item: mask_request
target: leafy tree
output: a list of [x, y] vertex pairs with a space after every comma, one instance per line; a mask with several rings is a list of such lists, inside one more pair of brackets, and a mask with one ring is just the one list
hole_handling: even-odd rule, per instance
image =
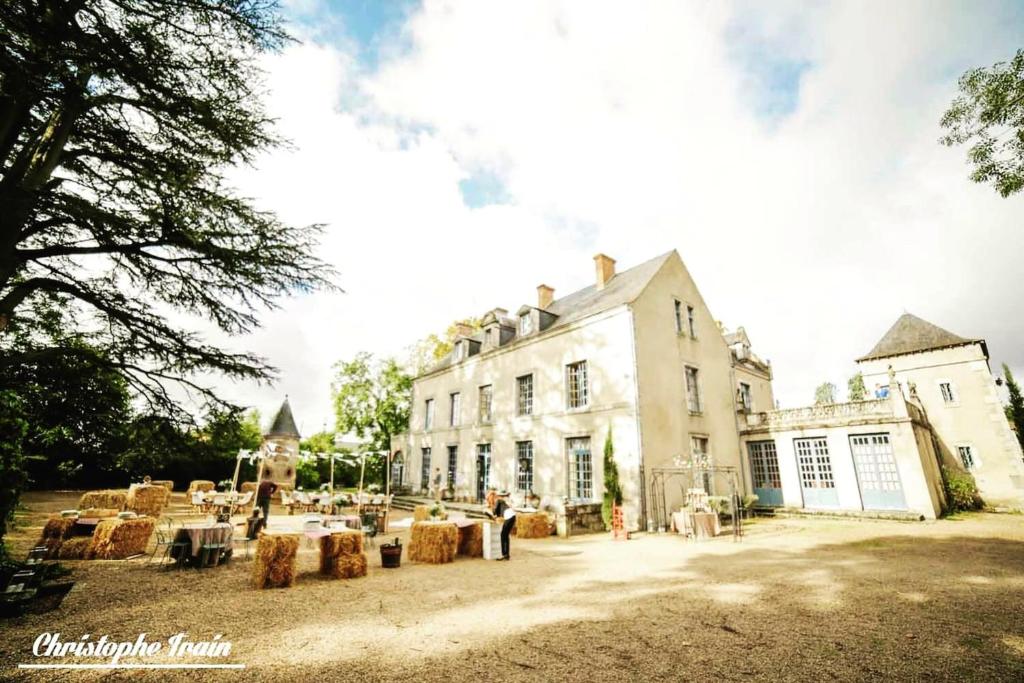
[[606, 529], [611, 529], [612, 523], [612, 506], [621, 506], [623, 498], [618, 472], [617, 465], [614, 459], [614, 450], [611, 427], [609, 427], [604, 445], [603, 459], [604, 483], [604, 490], [602, 506], [602, 516]]
[[[315, 453], [329, 453], [346, 452], [335, 447], [334, 443], [335, 433], [330, 431], [320, 431], [300, 441], [300, 450]], [[358, 481], [359, 467], [343, 461], [337, 461], [334, 466], [335, 480], [335, 487], [337, 488], [355, 485]], [[316, 460], [315, 465], [319, 482], [323, 484], [330, 481], [330, 470], [331, 464], [329, 460]]]
[[848, 402], [856, 402], [865, 400], [867, 393], [862, 372], [858, 372], [848, 380]]
[[[402, 432], [408, 428], [410, 410], [412, 379], [393, 358], [376, 359], [369, 353], [361, 352], [352, 361], [341, 361], [335, 365], [336, 373], [332, 388], [337, 430], [342, 433], [352, 433], [362, 439], [369, 437], [372, 451], [385, 452], [390, 450], [391, 437]], [[378, 457], [367, 458], [368, 465], [380, 470], [381, 477], [386, 477], [386, 459]]]
[[948, 146], [970, 143], [968, 158], [973, 167], [970, 177], [974, 182], [991, 183], [1003, 198], [1024, 189], [1024, 49], [1020, 49], [1009, 62], [999, 62], [988, 68], [976, 68], [964, 73], [959, 80], [960, 95], [956, 97], [941, 119], [941, 125], [949, 132], [939, 140]]
[[1009, 403], [1006, 407], [1007, 417], [1015, 429], [1017, 437], [1023, 448], [1024, 446], [1024, 397], [1009, 367], [1004, 363], [1002, 367], [1004, 376], [1007, 386], [1009, 397]]
[[834, 384], [830, 382], [825, 382], [818, 386], [815, 391], [815, 405], [831, 404], [836, 403], [836, 388]]
[[6, 549], [3, 542], [9, 524], [12, 520], [19, 496], [27, 478], [22, 450], [22, 443], [28, 431], [28, 424], [23, 417], [23, 408], [20, 404], [21, 399], [14, 391], [0, 389], [0, 560], [6, 559]]
[[[274, 370], [262, 358], [209, 345], [180, 321], [187, 317], [208, 319], [228, 334], [246, 333], [258, 326], [257, 312], [284, 293], [330, 287], [331, 270], [312, 255], [320, 227], [291, 227], [242, 198], [226, 183], [224, 171], [280, 144], [260, 103], [262, 77], [255, 64], [261, 53], [278, 49], [288, 40], [273, 2], [252, 0], [23, 0], [0, 3], [0, 240], [0, 365], [16, 365], [56, 357], [88, 354], [78, 340], [101, 352], [91, 358], [114, 371], [155, 410], [180, 413], [168, 385], [178, 384], [213, 402], [218, 398], [195, 378], [201, 373], [217, 372], [239, 379], [263, 379]], [[32, 331], [31, 344], [14, 347], [3, 339], [16, 325]], [[38, 301], [56, 301], [59, 325], [40, 319]]]
[[449, 325], [442, 335], [434, 333], [419, 341], [411, 347], [409, 365], [417, 375], [429, 369], [453, 350], [454, 342], [459, 333], [460, 327], [467, 326], [475, 332], [482, 328], [482, 319], [472, 317], [455, 321]]

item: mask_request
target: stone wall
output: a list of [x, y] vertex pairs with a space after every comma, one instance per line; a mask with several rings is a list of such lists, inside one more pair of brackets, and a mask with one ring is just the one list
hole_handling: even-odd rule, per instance
[[590, 504], [566, 505], [565, 512], [557, 515], [556, 519], [557, 535], [564, 537], [592, 533], [601, 533], [606, 531], [601, 513], [601, 503]]

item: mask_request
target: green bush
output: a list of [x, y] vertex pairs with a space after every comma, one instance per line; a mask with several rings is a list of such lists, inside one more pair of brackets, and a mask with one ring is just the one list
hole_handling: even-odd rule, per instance
[[320, 476], [317, 462], [313, 460], [307, 461], [300, 461], [296, 468], [296, 487], [305, 490], [316, 490], [320, 484]]
[[972, 477], [968, 475], [943, 466], [942, 471], [945, 484], [948, 512], [976, 510], [982, 508], [982, 502], [977, 490], [976, 484]]

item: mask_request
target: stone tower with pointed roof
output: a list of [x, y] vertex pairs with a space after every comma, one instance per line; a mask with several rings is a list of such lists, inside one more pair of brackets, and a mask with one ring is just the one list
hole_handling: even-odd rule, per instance
[[967, 471], [974, 477], [980, 493], [987, 504], [995, 507], [1024, 508], [1024, 457], [1019, 443], [1006, 419], [989, 364], [989, 356], [985, 340], [959, 336], [909, 313], [904, 313], [869, 352], [857, 360], [869, 392], [876, 386], [888, 386], [892, 375], [908, 398], [916, 399], [923, 408], [934, 433], [940, 455], [947, 466]]
[[262, 450], [264, 454], [263, 479], [272, 481], [289, 489], [294, 488], [298, 461], [300, 436], [287, 397], [286, 397], [269, 428], [263, 435]]

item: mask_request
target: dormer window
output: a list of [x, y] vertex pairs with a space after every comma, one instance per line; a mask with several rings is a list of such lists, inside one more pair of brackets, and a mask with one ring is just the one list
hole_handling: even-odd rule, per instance
[[525, 336], [529, 334], [533, 331], [533, 321], [529, 311], [519, 316], [519, 336]]
[[464, 341], [460, 341], [455, 344], [454, 353], [454, 361], [458, 362], [462, 361], [465, 357], [465, 353], [466, 345]]

